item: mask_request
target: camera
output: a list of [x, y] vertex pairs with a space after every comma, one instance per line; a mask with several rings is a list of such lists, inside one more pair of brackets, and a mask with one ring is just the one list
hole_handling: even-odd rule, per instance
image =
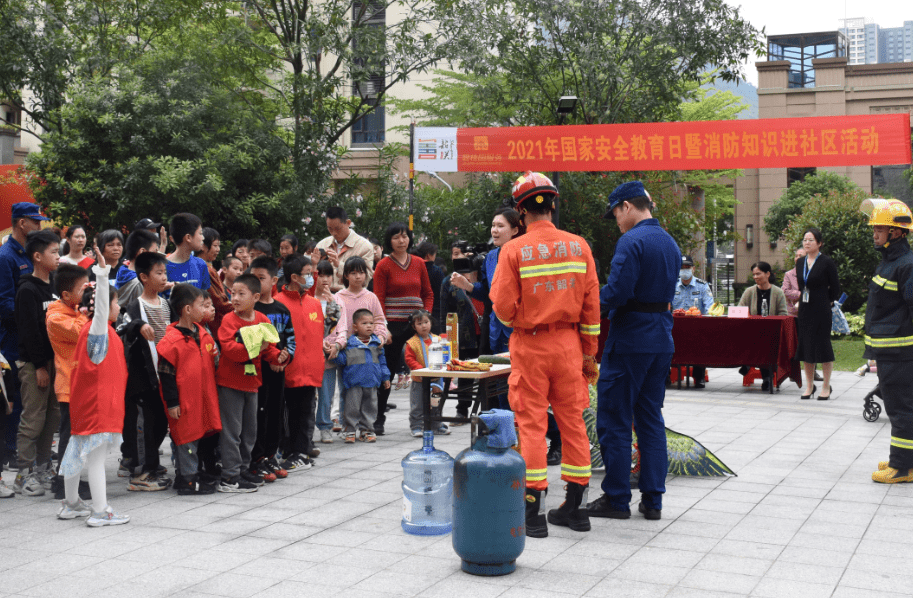
[[473, 272], [477, 272], [481, 273], [490, 247], [486, 244], [481, 244], [471, 245], [468, 241], [460, 240], [455, 243], [454, 247], [457, 247], [467, 257], [454, 259], [453, 262], [454, 271], [464, 275]]

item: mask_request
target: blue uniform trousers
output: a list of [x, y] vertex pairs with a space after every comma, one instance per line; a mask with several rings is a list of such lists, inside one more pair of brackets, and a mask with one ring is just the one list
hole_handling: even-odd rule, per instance
[[631, 501], [630, 475], [631, 465], [632, 422], [637, 433], [641, 460], [639, 487], [646, 508], [661, 509], [668, 463], [665, 428], [661, 410], [664, 402], [665, 386], [673, 353], [646, 354], [616, 353], [603, 354], [598, 385], [597, 431], [607, 472], [601, 486], [614, 509], [627, 510]]

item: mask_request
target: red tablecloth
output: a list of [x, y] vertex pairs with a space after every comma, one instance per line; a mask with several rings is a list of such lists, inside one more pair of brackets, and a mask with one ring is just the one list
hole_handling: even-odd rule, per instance
[[674, 316], [673, 335], [675, 350], [672, 365], [705, 365], [713, 367], [726, 367], [749, 366], [769, 368], [776, 364], [776, 380], [778, 386], [789, 377], [799, 386], [803, 386], [799, 361], [794, 360], [798, 344], [796, 320], [789, 316], [752, 316], [745, 318]]

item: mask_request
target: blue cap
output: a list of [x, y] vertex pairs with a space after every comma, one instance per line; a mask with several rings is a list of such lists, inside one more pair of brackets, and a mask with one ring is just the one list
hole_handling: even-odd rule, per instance
[[644, 187], [642, 181], [630, 181], [617, 186], [609, 197], [609, 202], [603, 218], [608, 219], [615, 219], [612, 210], [617, 206], [620, 205], [625, 201], [629, 201], [641, 197], [651, 198], [649, 194]]
[[21, 218], [28, 218], [33, 220], [46, 221], [50, 219], [42, 215], [38, 205], [30, 202], [19, 202], [12, 205], [12, 220], [15, 221]]

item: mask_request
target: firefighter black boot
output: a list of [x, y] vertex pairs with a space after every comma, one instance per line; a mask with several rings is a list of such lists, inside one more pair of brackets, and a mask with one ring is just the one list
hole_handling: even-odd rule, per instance
[[526, 488], [526, 514], [525, 518], [526, 534], [528, 537], [539, 538], [544, 538], [548, 536], [548, 529], [544, 507], [544, 501], [547, 494], [547, 490], [540, 491]]
[[548, 522], [558, 526], [568, 527], [574, 531], [585, 532], [591, 529], [587, 505], [588, 486], [569, 482], [566, 487], [566, 500], [558, 509], [551, 509], [548, 514]]

